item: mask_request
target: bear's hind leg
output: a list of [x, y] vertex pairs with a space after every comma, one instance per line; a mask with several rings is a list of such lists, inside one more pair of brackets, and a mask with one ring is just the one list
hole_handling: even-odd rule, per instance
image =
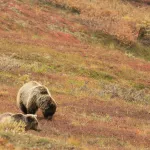
[[20, 108], [24, 114], [27, 114], [27, 110], [25, 106], [23, 106], [25, 105], [21, 103], [20, 106]]

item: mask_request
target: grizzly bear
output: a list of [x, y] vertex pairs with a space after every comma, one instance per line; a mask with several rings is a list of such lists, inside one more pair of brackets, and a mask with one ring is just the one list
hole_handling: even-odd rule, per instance
[[56, 111], [56, 103], [54, 99], [52, 97], [47, 87], [46, 87], [35, 81], [30, 81], [22, 86], [19, 90], [18, 94], [17, 95], [17, 104], [20, 109], [21, 109], [24, 114], [35, 114], [39, 108], [41, 109], [44, 116], [46, 118], [52, 119], [52, 117]]
[[16, 122], [20, 122], [20, 121], [24, 123], [25, 125], [25, 130], [29, 130], [32, 129], [38, 131], [40, 131], [40, 129], [38, 129], [38, 123], [37, 116], [32, 114], [28, 114], [26, 115], [19, 113], [15, 114], [11, 113], [3, 113], [5, 114], [1, 114], [0, 117], [0, 123], [6, 122], [7, 121], [12, 122], [12, 121]]

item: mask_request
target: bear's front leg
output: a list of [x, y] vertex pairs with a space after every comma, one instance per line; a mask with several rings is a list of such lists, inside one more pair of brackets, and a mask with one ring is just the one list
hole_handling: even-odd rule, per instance
[[27, 104], [27, 114], [35, 114], [38, 109], [38, 108], [34, 101], [35, 99], [35, 97], [33, 97], [30, 99], [30, 103]]
[[23, 103], [20, 103], [20, 108], [24, 114], [27, 114], [27, 110]]
[[27, 109], [27, 114], [35, 114], [37, 110], [38, 109], [33, 108], [35, 109], [31, 108], [28, 108], [30, 109]]

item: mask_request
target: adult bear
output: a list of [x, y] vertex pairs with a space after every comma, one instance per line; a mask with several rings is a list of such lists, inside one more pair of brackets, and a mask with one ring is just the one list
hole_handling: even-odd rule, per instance
[[18, 107], [22, 110], [23, 113], [28, 114], [35, 114], [39, 107], [41, 109], [44, 116], [46, 118], [52, 119], [52, 117], [56, 111], [56, 107], [57, 107], [55, 100], [52, 97], [47, 87], [46, 87], [35, 81], [30, 81], [22, 86], [19, 90], [17, 96], [17, 103]]

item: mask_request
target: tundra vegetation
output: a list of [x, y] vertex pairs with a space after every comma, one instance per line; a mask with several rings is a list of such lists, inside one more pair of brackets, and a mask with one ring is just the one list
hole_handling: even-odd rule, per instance
[[25, 132], [21, 127], [17, 128], [17, 124], [0, 125], [0, 148], [9, 150], [18, 149], [78, 149], [84, 150], [91, 149], [123, 149], [138, 149], [145, 150], [150, 147], [150, 65], [150, 47], [142, 42], [138, 37], [141, 28], [148, 28], [150, 21], [150, 9], [149, 0], [143, 0], [139, 1], [131, 0], [105, 0], [101, 1], [97, 0], [25, 0], [0, 0], [0, 36], [0, 86], [0, 113], [10, 112], [15, 113], [20, 113], [16, 105], [16, 96], [19, 89], [24, 83], [33, 80], [37, 81], [48, 87], [54, 98], [58, 104], [58, 108], [52, 121], [48, 121], [43, 118], [41, 110], [37, 112], [39, 123], [42, 128], [42, 132], [30, 131]]

